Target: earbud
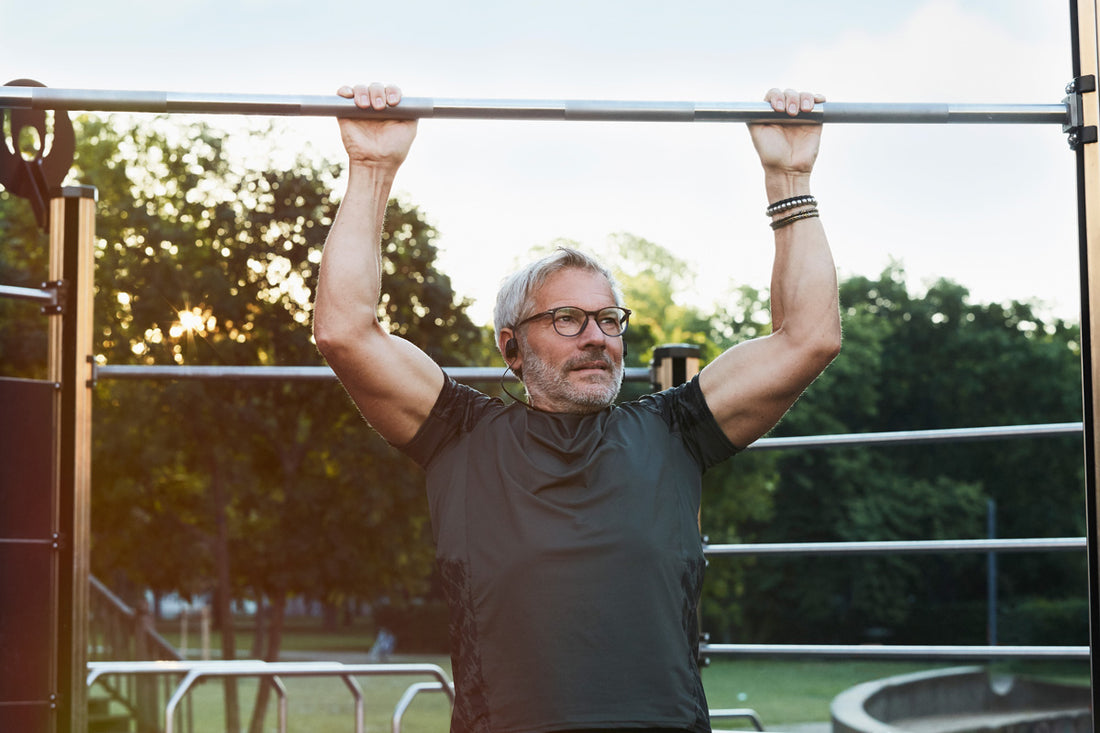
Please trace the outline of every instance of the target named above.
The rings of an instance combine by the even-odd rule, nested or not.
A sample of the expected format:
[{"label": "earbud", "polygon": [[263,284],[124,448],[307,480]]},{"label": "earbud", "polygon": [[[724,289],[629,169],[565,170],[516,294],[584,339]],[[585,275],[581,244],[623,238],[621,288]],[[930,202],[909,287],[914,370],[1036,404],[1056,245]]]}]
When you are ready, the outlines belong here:
[{"label": "earbud", "polygon": [[505,358],[509,361],[514,360],[518,355],[518,349],[516,341],[514,338],[509,338],[505,345]]}]

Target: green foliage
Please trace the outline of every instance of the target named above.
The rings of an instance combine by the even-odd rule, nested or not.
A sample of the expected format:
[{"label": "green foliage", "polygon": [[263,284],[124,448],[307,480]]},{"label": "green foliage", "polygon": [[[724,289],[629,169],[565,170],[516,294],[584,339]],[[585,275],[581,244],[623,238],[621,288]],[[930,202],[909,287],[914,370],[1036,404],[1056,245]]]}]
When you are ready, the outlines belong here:
[{"label": "green foliage", "polygon": [[[230,573],[231,593],[239,597],[296,593],[331,601],[421,594],[427,587],[432,558],[420,472],[367,428],[338,383],[224,381],[103,381],[95,387],[93,569],[122,592],[144,588],[195,594],[213,591],[219,566]],[[338,202],[330,195],[340,169],[301,152],[284,163],[248,160],[224,133],[201,123],[177,125],[162,118],[128,126],[117,119],[79,118],[75,177],[98,188],[96,264],[95,353],[99,363],[174,365],[322,365],[310,331],[312,291],[323,242]],[[482,332],[469,321],[447,278],[435,269],[434,232],[417,208],[390,201],[385,239],[391,269],[384,283],[384,316],[393,331],[415,341],[443,364],[463,364],[483,352]],[[0,266],[7,282],[45,280],[45,257],[24,205],[4,194],[0,201],[0,225],[11,237]],[[36,368],[15,335],[33,318],[4,311],[0,356],[7,374]],[[232,141],[269,147],[277,133],[271,128]]]},{"label": "green foliage", "polygon": [[[780,436],[1080,421],[1079,332],[1060,320],[1044,322],[1027,303],[972,305],[964,287],[945,281],[936,282],[922,298],[910,295],[904,283],[904,273],[894,266],[877,279],[851,278],[840,286],[846,340],[841,356],[810,389],[775,431]],[[1035,537],[1083,534],[1083,465],[1078,437],[898,447],[789,451],[781,453],[774,520],[753,526],[747,533],[757,540],[786,542],[978,538],[986,536],[986,502],[995,502],[999,537]],[[921,643],[943,642],[919,618],[944,604],[985,600],[984,557],[961,555],[922,561],[904,557],[761,559],[751,567],[753,593],[738,640],[859,642],[873,640]],[[1085,557],[1033,553],[1003,565],[999,580],[1002,596],[1079,597],[1085,590]],[[983,643],[985,638],[970,638],[964,643]]]},{"label": "green foliage", "polygon": [[[4,190],[0,190],[0,284],[29,288],[39,288],[48,278],[48,235],[39,230],[31,208],[28,203]],[[46,379],[47,345],[47,322],[39,313],[40,306],[36,303],[0,297],[0,362],[4,366],[3,376],[38,379]]]}]

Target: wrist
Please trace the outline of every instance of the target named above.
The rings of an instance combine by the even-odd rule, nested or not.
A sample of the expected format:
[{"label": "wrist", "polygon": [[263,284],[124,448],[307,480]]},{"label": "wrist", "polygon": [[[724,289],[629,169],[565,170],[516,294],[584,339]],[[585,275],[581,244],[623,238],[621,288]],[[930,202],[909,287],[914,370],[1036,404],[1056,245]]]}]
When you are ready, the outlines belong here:
[{"label": "wrist", "polygon": [[798,172],[765,170],[765,186],[768,204],[781,200],[802,195],[810,195],[810,174],[806,172]]},{"label": "wrist", "polygon": [[396,177],[398,166],[390,164],[370,161],[358,161],[350,160],[348,168],[349,185],[366,186],[373,188],[383,187],[388,188],[392,185]]}]

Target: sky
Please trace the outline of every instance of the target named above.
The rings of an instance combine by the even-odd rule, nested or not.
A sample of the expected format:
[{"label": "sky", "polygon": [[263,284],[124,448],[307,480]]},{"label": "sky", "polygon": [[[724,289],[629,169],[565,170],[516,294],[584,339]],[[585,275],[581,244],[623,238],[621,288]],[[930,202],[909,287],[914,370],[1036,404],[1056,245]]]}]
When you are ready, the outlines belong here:
[{"label": "sky", "polygon": [[[1068,10],[1065,0],[756,0],[655,1],[648,0],[456,1],[189,0],[161,3],[0,0],[0,82],[27,77],[57,88],[328,95],[345,83],[380,80],[399,84],[408,96],[447,98],[756,101],[772,86],[817,90],[836,102],[1059,103],[1072,74]],[[440,263],[461,295],[474,299],[474,320],[487,323],[496,286],[532,249],[563,238],[600,252],[613,234],[627,233],[655,242],[687,261],[697,279],[678,299],[703,307],[724,303],[740,285],[767,288],[773,253],[761,171],[744,125],[733,123],[640,123],[423,120],[410,156],[398,176],[394,192],[420,208],[439,231]],[[973,302],[1035,301],[1043,313],[1077,321],[1079,306],[1074,158],[1058,125],[833,125],[826,125],[813,183],[840,276],[876,276],[893,262],[903,267],[915,293],[942,276],[969,288]],[[289,154],[309,146],[334,160],[344,160],[334,119],[281,118],[278,142]],[[241,120],[223,116],[212,119],[235,135]]]}]

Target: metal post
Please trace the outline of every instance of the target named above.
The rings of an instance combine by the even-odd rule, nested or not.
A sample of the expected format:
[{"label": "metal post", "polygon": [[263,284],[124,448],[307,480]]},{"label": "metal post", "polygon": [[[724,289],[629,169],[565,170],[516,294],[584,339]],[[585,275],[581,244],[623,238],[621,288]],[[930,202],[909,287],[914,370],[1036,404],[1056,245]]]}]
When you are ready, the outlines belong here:
[{"label": "metal post", "polygon": [[[1087,523],[1090,596],[1090,635],[1092,644],[1096,644],[1100,637],[1100,563],[1098,559],[1098,503],[1097,420],[1100,404],[1096,391],[1098,383],[1097,361],[1093,350],[1100,344],[1100,321],[1096,317],[1100,312],[1100,176],[1100,151],[1097,143],[1085,143],[1076,147],[1078,197],[1077,204],[1080,251],[1082,364]],[[1070,9],[1073,73],[1075,81],[1091,75],[1094,81],[1099,76],[1097,0],[1071,0]],[[1086,127],[1096,126],[1100,120],[1094,83],[1093,91],[1079,93],[1080,123]],[[1098,657],[1093,649],[1091,657],[1092,696],[1094,709],[1100,709]]]},{"label": "metal post", "polygon": [[[998,612],[997,605],[997,556],[995,550],[990,550],[987,554],[987,645],[996,646],[998,642],[997,619]],[[992,499],[987,499],[987,536],[992,542],[996,537],[996,502]]]},{"label": "metal post", "polygon": [[700,370],[700,347],[692,344],[668,344],[655,347],[650,364],[650,379],[653,390],[658,391],[681,385],[691,380]]},{"label": "metal post", "polygon": [[49,325],[49,379],[57,385],[59,394],[55,404],[55,493],[57,497],[58,591],[58,730],[64,733],[81,733],[87,730],[86,689],[90,510],[92,309],[93,299],[93,253],[96,189],[90,186],[64,187],[50,201],[50,280],[64,284],[59,317],[52,318]]}]

